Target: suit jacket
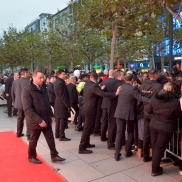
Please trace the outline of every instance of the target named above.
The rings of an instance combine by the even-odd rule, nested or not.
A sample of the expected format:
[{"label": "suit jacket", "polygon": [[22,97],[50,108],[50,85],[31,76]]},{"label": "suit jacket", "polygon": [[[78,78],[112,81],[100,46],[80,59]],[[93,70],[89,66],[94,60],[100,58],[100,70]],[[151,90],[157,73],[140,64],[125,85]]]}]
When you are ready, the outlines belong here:
[{"label": "suit jacket", "polygon": [[14,106],[16,109],[20,109],[23,110],[22,102],[21,97],[23,90],[30,82],[30,80],[29,79],[24,77],[20,77],[19,79],[13,81],[11,93],[12,98],[14,105]]},{"label": "suit jacket", "polygon": [[68,92],[69,94],[70,101],[71,107],[73,105],[77,105],[78,103],[78,93],[76,89],[76,85],[73,84],[71,83],[67,85]]},{"label": "suit jacket", "polygon": [[[111,85],[114,81],[114,79],[112,78],[108,78],[108,79],[102,82],[101,84],[102,85],[100,86],[105,85],[104,93],[105,92],[110,92],[107,90],[111,89]],[[101,108],[105,109],[108,108],[109,108],[109,98],[103,98]]]},{"label": "suit jacket", "polygon": [[56,96],[54,90],[54,84],[51,82],[50,81],[47,85],[47,90],[50,104],[51,103],[55,103]]},{"label": "suit jacket", "polygon": [[102,91],[100,87],[99,87],[97,83],[90,81],[89,81],[85,84],[84,91],[84,99],[83,103],[84,113],[86,115],[91,115],[95,116],[96,115],[97,107],[97,99],[98,99],[97,97],[99,96],[108,98],[112,98],[116,97],[116,94],[114,93],[109,93]]},{"label": "suit jacket", "polygon": [[6,80],[5,85],[5,94],[9,94],[10,98],[11,96],[11,94],[12,84],[14,80],[14,78],[12,77],[10,77]]},{"label": "suit jacket", "polygon": [[54,108],[54,112],[55,118],[68,118],[70,117],[70,113],[68,112],[68,108],[70,108],[70,104],[69,95],[65,81],[59,78],[57,78],[56,82],[54,84],[54,91],[56,96]]},{"label": "suit jacket", "polygon": [[122,85],[122,89],[119,94],[118,98],[118,102],[115,113],[114,117],[126,120],[134,120],[136,117],[136,111],[135,113],[136,108],[137,100],[147,103],[149,103],[150,99],[142,96],[139,92],[137,88],[128,83],[126,83]]}]

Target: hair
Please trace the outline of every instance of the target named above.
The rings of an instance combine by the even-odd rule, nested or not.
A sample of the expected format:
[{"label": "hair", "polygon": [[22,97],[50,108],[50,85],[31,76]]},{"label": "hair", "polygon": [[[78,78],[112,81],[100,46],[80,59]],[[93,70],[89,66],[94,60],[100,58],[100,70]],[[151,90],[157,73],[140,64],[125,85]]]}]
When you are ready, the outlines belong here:
[{"label": "hair", "polygon": [[90,75],[90,77],[92,77],[96,82],[98,79],[98,74],[96,72],[92,72]]},{"label": "hair", "polygon": [[177,78],[182,78],[182,72],[181,70],[177,76]]},{"label": "hair", "polygon": [[165,91],[174,93],[175,92],[174,85],[170,82],[168,82],[163,85],[163,90],[165,90]]},{"label": "hair", "polygon": [[20,75],[25,75],[25,72],[26,74],[29,70],[26,68],[21,68],[20,71]]},{"label": "hair", "polygon": [[153,75],[152,76],[156,74],[158,74],[158,70],[154,69],[150,69],[149,71],[149,75]]},{"label": "hair", "polygon": [[88,77],[88,75],[86,74],[81,74],[79,78],[81,80],[82,80],[86,77]]},{"label": "hair", "polygon": [[133,75],[129,73],[128,72],[125,76],[125,81],[132,81],[133,77]]},{"label": "hair", "polygon": [[121,71],[116,71],[114,75],[114,78],[118,78],[117,77],[122,75],[124,73]]},{"label": "hair", "polygon": [[38,73],[42,73],[43,72],[39,70],[35,70],[32,74],[32,78],[37,76]]},{"label": "hair", "polygon": [[160,75],[157,80],[158,82],[159,83],[163,85],[164,84],[168,82],[168,78],[167,80],[166,76],[162,75]]},{"label": "hair", "polygon": [[60,68],[57,72],[57,76],[58,76],[64,72],[65,74],[65,70],[61,69]]},{"label": "hair", "polygon": [[75,76],[71,76],[69,79],[70,82],[73,82],[75,80],[76,82],[76,77]]},{"label": "hair", "polygon": [[56,76],[52,75],[48,76],[49,79],[54,78],[52,77],[56,78]]}]

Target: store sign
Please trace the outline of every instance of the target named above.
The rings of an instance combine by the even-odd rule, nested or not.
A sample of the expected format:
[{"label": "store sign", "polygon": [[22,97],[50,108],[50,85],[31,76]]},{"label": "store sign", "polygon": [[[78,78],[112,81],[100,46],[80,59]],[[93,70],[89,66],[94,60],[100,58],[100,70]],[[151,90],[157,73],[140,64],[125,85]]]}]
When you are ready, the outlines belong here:
[{"label": "store sign", "polygon": [[138,63],[130,64],[130,69],[134,69],[135,67],[135,69],[148,68],[150,67],[149,63],[145,62],[143,63]]}]

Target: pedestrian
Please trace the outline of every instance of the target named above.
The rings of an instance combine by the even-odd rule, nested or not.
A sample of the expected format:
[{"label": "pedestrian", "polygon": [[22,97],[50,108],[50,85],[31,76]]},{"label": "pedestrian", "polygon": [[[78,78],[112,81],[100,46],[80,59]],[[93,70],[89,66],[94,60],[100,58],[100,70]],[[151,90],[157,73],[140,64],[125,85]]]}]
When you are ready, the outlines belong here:
[{"label": "pedestrian", "polygon": [[38,140],[42,131],[46,139],[49,149],[50,149],[51,159],[52,162],[60,162],[65,160],[65,159],[58,156],[58,153],[55,146],[55,143],[51,124],[55,121],[49,102],[49,99],[47,93],[46,85],[44,82],[44,76],[42,72],[37,70],[35,70],[32,75],[32,79],[31,83],[26,86],[21,97],[22,99],[23,108],[25,112],[26,119],[26,123],[30,133],[30,136],[28,152],[28,161],[33,163],[35,164],[39,164],[43,163],[38,159],[37,160],[36,148]]},{"label": "pedestrian", "polygon": [[50,75],[52,76],[49,76],[49,80],[50,80],[48,84],[47,85],[47,89],[49,98],[49,102],[52,107],[54,108],[55,100],[56,96],[54,90],[54,84],[56,80],[56,77],[54,75]]}]

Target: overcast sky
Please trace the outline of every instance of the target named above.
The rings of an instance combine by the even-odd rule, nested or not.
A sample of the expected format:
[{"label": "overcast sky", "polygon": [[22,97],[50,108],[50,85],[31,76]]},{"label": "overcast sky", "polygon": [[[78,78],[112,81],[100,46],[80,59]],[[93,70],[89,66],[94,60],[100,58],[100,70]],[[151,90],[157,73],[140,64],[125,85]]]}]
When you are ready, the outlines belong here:
[{"label": "overcast sky", "polygon": [[41,13],[49,13],[53,14],[57,13],[58,9],[61,10],[66,7],[69,1],[70,0],[0,0],[0,37],[2,34],[3,30],[7,30],[7,29],[11,24],[19,30],[21,30],[33,20],[37,18]]}]

